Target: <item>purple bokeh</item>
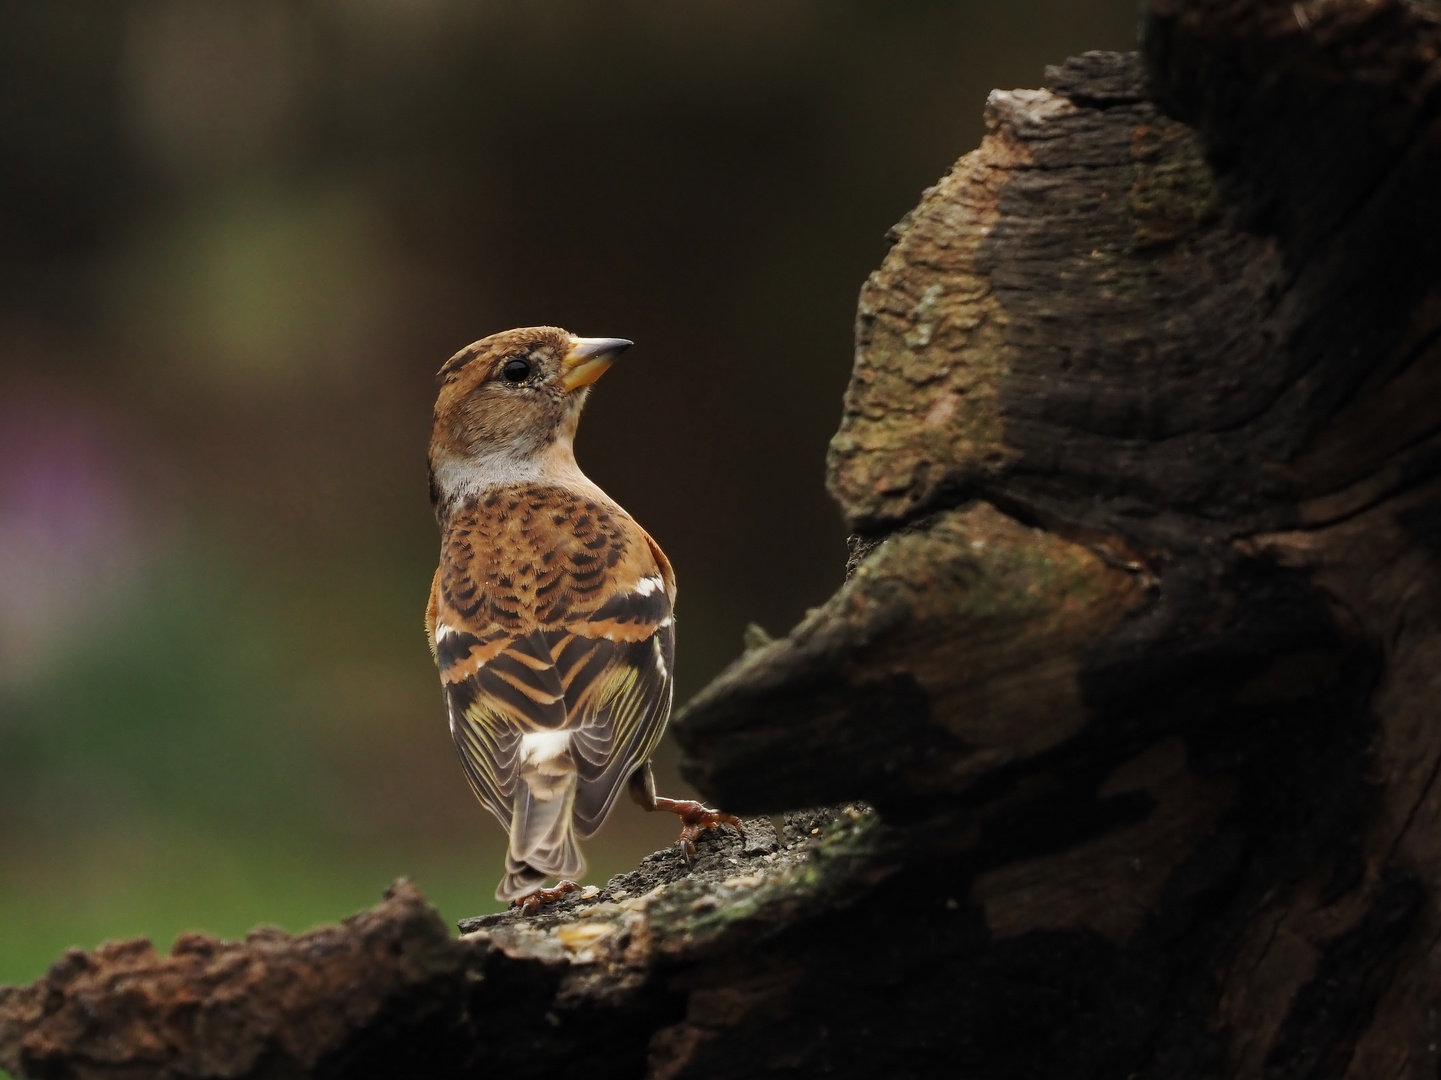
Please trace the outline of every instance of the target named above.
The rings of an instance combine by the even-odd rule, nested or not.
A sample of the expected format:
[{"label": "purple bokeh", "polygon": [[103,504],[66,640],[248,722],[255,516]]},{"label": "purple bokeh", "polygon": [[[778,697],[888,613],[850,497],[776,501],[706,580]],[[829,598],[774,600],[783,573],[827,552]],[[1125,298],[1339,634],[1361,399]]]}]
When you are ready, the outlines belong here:
[{"label": "purple bokeh", "polygon": [[0,687],[17,688],[46,675],[67,638],[80,633],[110,607],[137,570],[140,553],[135,508],[120,463],[122,445],[100,411],[67,395],[0,389]]}]

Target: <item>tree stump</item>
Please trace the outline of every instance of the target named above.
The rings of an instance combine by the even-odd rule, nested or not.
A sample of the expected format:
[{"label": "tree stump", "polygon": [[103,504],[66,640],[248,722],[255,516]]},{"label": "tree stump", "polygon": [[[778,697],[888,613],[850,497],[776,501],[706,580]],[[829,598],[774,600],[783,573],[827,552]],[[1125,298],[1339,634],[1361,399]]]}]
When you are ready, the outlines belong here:
[{"label": "tree stump", "polygon": [[[672,851],[528,921],[512,914],[465,921],[456,943],[410,886],[342,926],[295,937],[263,933],[238,945],[186,938],[168,958],[134,943],[68,956],[33,987],[0,990],[0,1066],[28,1077],[551,1076],[687,1078],[832,1077],[1429,1077],[1441,1055],[1441,295],[1441,7],[1423,0],[1152,0],[1141,55],[1087,54],[1048,71],[1048,90],[993,93],[984,142],[923,196],[860,295],[854,372],[827,477],[856,534],[848,582],[785,638],[753,647],[677,718],[687,774],[710,800],[751,818],[744,836],[707,834],[693,868]],[[764,815],[820,804],[772,828]]]}]

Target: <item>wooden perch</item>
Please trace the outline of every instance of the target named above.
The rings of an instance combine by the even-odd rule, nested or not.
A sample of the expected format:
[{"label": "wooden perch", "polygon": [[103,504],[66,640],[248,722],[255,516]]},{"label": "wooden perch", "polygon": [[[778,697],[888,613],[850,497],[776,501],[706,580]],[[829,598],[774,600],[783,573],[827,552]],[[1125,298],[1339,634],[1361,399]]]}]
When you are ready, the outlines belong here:
[{"label": "wooden perch", "polygon": [[0,990],[0,1066],[32,1077],[551,1076],[687,1078],[832,1077],[1436,1077],[1441,1054],[1441,398],[1441,10],[1426,0],[1152,0],[1142,55],[1086,54],[1048,72],[1049,90],[994,92],[984,142],[923,196],[860,297],[854,374],[829,460],[829,486],[857,532],[849,581],[784,640],[760,641],[685,710],[675,725],[689,777],[716,803],[752,816],[812,804],[849,804],[788,819],[781,838],[753,816],[744,838],[708,833],[695,868],[664,852],[595,895],[569,898],[539,917],[467,920],[457,943],[408,885],[346,924],[293,938],[264,932],[238,945],[185,938],[169,958],[134,943],[68,956],[34,987]]}]

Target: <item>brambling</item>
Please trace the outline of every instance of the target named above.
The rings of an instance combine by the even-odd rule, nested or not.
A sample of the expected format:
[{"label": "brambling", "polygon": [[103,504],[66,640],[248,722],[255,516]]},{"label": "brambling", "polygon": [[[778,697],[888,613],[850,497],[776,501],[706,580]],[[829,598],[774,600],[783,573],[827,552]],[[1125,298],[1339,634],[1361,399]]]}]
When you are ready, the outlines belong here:
[{"label": "brambling", "polygon": [[[552,326],[497,333],[460,350],[441,367],[429,460],[431,497],[441,532],[441,552],[426,615],[427,636],[438,666],[452,735],[474,794],[510,831],[506,866],[495,896],[530,910],[575,888],[586,864],[577,841],[597,832],[624,787],[645,810],[677,813],[683,826],[679,843],[689,856],[701,829],[741,822],[694,801],[657,797],[650,760],[670,715],[673,694],[675,579],[670,562],[653,539],[577,467],[572,445],[589,388],[632,342],[616,338],[580,338]],[[541,888],[547,876],[562,879],[554,889]]]}]

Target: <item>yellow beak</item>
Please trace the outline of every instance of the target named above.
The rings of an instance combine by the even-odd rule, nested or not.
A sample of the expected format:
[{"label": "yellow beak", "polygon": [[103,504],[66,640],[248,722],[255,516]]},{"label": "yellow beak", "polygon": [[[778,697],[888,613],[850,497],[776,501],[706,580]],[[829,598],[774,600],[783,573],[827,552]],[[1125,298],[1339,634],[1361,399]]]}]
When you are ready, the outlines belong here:
[{"label": "yellow beak", "polygon": [[589,385],[598,379],[621,353],[634,343],[630,340],[618,338],[588,338],[572,337],[572,347],[562,361],[562,385],[567,392]]}]

